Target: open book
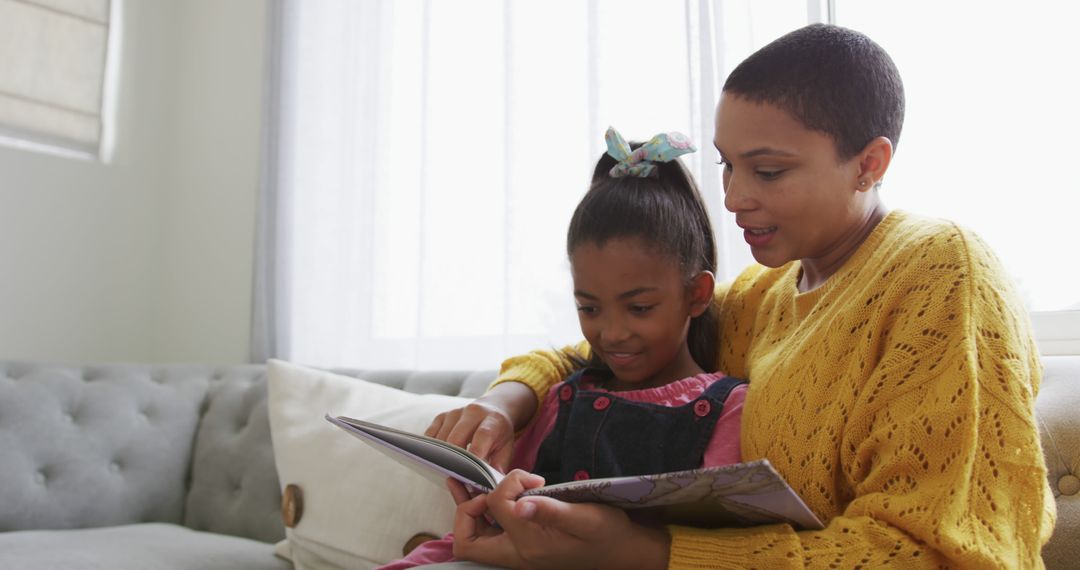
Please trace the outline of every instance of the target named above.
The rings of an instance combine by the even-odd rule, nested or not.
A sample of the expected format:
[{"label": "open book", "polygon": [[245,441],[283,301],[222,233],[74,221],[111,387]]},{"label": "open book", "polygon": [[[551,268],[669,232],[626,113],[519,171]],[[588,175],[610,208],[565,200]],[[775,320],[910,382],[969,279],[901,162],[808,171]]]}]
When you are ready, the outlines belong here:
[{"label": "open book", "polygon": [[[660,474],[583,480],[551,485],[526,491],[523,496],[546,496],[568,502],[596,502],[638,512],[641,518],[666,523],[718,527],[787,523],[798,529],[822,529],[823,525],[765,458],[751,462]],[[334,417],[327,415],[327,420],[369,444],[389,457],[439,483],[450,477],[479,492],[490,492],[504,476],[469,451],[440,440],[342,416]]]}]

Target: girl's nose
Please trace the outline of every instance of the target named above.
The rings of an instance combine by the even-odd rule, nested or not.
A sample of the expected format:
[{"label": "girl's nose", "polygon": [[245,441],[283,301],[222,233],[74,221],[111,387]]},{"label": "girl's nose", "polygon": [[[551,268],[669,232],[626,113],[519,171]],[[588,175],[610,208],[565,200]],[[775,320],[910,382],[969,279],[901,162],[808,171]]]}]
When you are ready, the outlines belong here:
[{"label": "girl's nose", "polygon": [[613,320],[606,324],[604,328],[601,332],[601,337],[606,345],[615,345],[628,339],[631,335],[630,330],[617,320]]}]

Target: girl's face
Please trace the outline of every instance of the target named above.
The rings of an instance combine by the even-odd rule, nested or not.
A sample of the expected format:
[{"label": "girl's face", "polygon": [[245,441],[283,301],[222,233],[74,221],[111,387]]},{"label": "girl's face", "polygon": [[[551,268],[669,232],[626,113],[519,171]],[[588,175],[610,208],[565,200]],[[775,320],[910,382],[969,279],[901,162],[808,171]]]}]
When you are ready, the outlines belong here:
[{"label": "girl's face", "polygon": [[611,369],[616,377],[611,389],[637,389],[658,386],[703,372],[691,357],[686,340],[691,318],[702,314],[708,306],[713,290],[713,277],[707,271],[697,275],[687,284],[677,261],[648,247],[638,238],[613,238],[601,246],[593,242],[582,243],[573,250],[570,259],[581,329],[592,349]]},{"label": "girl's face", "polygon": [[863,175],[864,185],[859,187],[864,158],[860,156],[844,161],[839,159],[833,140],[827,135],[807,128],[788,112],[769,104],[755,103],[725,92],[717,108],[715,144],[724,168],[725,207],[736,215],[736,222],[744,231],[744,237],[757,261],[767,267],[778,267],[794,260],[803,260],[805,270],[834,271],[854,250],[863,238],[868,212],[880,206],[876,192],[866,192],[874,182]]}]

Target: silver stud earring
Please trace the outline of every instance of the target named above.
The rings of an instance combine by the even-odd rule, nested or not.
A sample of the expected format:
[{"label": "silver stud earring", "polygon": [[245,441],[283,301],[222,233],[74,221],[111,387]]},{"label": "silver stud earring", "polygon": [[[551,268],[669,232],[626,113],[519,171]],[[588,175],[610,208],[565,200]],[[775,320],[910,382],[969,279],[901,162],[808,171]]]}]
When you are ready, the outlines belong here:
[{"label": "silver stud earring", "polygon": [[859,181],[859,187],[862,188],[866,187],[867,183],[868,182],[864,179]]}]

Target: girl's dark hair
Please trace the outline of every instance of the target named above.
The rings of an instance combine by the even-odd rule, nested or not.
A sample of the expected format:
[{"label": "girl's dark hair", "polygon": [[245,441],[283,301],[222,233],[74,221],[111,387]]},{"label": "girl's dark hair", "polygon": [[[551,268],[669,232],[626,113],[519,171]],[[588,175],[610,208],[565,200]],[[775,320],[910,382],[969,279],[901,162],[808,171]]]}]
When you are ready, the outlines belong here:
[{"label": "girl's dark hair", "polygon": [[905,113],[905,98],[903,84],[895,64],[883,48],[859,32],[834,25],[814,24],[790,32],[758,50],[737,66],[727,78],[723,90],[754,102],[771,104],[787,111],[810,129],[824,133],[833,139],[840,159],[846,160],[858,154],[870,141],[879,136],[888,137],[895,150],[899,141]]},{"label": "girl's dark hair", "polygon": [[[665,163],[656,163],[654,176],[642,178],[630,176],[613,178],[608,173],[618,162],[606,152],[597,162],[589,190],[578,205],[571,219],[567,236],[567,252],[569,256],[581,243],[594,243],[601,246],[613,238],[638,238],[658,252],[677,260],[687,280],[702,271],[716,272],[716,250],[714,234],[705,204],[691,174],[678,159]],[[717,364],[717,344],[718,324],[714,304],[710,303],[707,311],[691,320],[687,340],[690,352],[696,363],[707,371],[714,371]],[[579,365],[604,367],[594,353],[590,361],[579,361]],[[642,143],[630,143],[632,150],[640,147]]]}]

